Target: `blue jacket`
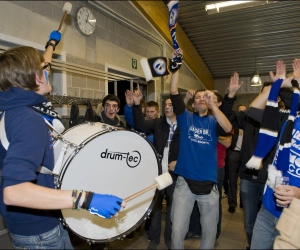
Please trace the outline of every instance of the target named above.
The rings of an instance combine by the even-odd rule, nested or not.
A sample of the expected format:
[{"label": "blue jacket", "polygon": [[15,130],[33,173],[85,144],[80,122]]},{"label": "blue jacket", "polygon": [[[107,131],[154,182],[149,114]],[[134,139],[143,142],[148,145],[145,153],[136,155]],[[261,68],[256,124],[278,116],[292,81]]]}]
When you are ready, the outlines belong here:
[{"label": "blue jacket", "polygon": [[[126,122],[127,123],[134,129],[138,131],[142,132],[144,131],[141,131],[135,128],[133,118],[132,111],[132,107],[131,107],[127,105],[125,105],[124,110],[124,118]],[[154,140],[154,135],[152,134],[148,134],[146,135],[148,140],[153,144]]]},{"label": "blue jacket", "polygon": [[54,183],[53,176],[39,173],[37,173],[38,168],[42,165],[53,171],[54,164],[53,147],[51,134],[41,114],[33,110],[30,106],[42,103],[48,101],[45,97],[38,94],[33,91],[24,90],[20,88],[13,87],[9,90],[0,92],[0,110],[5,111],[5,129],[8,141],[10,142],[7,152],[0,142],[0,168],[1,172],[0,211],[3,218],[9,231],[14,234],[27,236],[39,234],[46,232],[57,226],[59,211],[55,210],[41,210],[25,208],[13,206],[6,206],[3,202],[3,188],[27,182],[31,182],[44,187],[54,188]]}]

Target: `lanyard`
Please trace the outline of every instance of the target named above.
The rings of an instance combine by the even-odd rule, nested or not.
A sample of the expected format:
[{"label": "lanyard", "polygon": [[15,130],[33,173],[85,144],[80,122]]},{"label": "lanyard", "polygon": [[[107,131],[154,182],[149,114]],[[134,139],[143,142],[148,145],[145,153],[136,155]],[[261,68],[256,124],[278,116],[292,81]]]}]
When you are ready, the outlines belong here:
[{"label": "lanyard", "polygon": [[166,147],[169,148],[172,140],[172,138],[177,127],[177,126],[176,122],[175,124],[169,126],[170,128],[169,132],[169,136],[168,138]]}]

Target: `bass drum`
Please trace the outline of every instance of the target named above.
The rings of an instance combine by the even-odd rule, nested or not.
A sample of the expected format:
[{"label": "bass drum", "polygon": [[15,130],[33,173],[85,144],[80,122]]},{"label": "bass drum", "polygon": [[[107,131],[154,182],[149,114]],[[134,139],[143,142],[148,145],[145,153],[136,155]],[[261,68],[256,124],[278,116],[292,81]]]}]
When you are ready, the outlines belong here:
[{"label": "bass drum", "polygon": [[[63,164],[56,182],[56,187],[63,190],[71,190],[75,189],[79,190],[90,191],[101,194],[112,194],[124,199],[129,196],[145,188],[154,184],[154,178],[161,174],[161,167],[156,152],[151,143],[136,132],[124,130],[108,126],[102,123],[86,123],[71,128],[62,135],[66,140],[78,146],[77,148],[70,146],[67,150],[63,159]],[[152,210],[158,190],[153,189],[134,199],[128,202],[124,211],[119,214],[118,218],[106,219],[93,215],[88,211],[83,209],[79,210],[66,209],[62,210],[63,221],[75,234],[89,242],[107,242],[123,238],[137,228],[149,215]],[[59,157],[64,143],[60,140],[55,140],[54,145],[55,162]]]}]

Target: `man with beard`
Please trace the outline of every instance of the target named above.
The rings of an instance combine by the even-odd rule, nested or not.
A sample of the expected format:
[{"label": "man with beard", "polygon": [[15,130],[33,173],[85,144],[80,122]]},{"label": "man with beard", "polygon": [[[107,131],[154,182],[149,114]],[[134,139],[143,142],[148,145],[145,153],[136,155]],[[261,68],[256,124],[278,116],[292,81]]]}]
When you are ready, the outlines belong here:
[{"label": "man with beard", "polygon": [[[217,187],[217,147],[218,137],[227,135],[232,129],[232,125],[214,102],[214,93],[207,90],[197,90],[194,95],[192,107],[196,112],[189,112],[185,107],[185,105],[178,91],[178,71],[172,75],[170,89],[171,99],[177,118],[178,125],[180,129],[180,150],[174,173],[178,175],[177,181],[173,197],[173,202],[171,215],[172,227],[172,249],[184,249],[184,238],[188,230],[190,217],[195,201],[197,202],[201,216],[200,220],[202,231],[201,249],[213,249],[214,247],[217,230],[219,207],[219,195]],[[208,107],[212,110],[214,116],[208,115]],[[176,57],[178,52],[174,51],[173,57]]]}]

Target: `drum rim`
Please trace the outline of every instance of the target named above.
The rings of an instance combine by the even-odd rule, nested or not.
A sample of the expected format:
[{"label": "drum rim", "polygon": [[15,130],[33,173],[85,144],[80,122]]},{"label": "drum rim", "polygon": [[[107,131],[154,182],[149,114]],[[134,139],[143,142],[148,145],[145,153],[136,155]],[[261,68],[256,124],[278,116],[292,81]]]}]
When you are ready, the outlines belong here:
[{"label": "drum rim", "polygon": [[[151,203],[149,207],[141,218],[134,226],[123,233],[108,239],[98,240],[100,239],[93,239],[87,238],[79,234],[72,229],[65,220],[63,216],[63,212],[61,210],[61,216],[60,220],[62,220],[64,225],[76,235],[82,239],[87,241],[89,243],[100,243],[111,242],[117,240],[121,240],[134,231],[147,219],[152,211],[158,196],[160,190],[156,189],[154,196]],[[84,140],[81,144],[86,145],[94,139],[106,133],[111,133],[115,132],[124,131],[134,133],[142,137],[151,147],[153,151],[157,161],[158,171],[158,175],[161,175],[162,173],[161,161],[159,159],[158,154],[152,143],[146,138],[136,131],[123,129],[119,129],[110,131],[108,130],[100,131],[90,136]],[[74,158],[79,152],[81,148],[78,150],[74,149],[74,150],[65,162],[61,169],[60,173],[57,177],[57,182],[59,182],[57,189],[61,189],[61,184],[65,173]],[[70,128],[70,130],[76,127],[83,125],[80,124]],[[69,129],[65,132],[69,131]]]}]

